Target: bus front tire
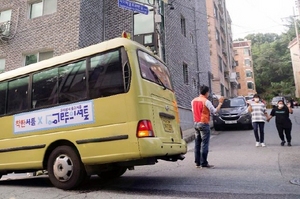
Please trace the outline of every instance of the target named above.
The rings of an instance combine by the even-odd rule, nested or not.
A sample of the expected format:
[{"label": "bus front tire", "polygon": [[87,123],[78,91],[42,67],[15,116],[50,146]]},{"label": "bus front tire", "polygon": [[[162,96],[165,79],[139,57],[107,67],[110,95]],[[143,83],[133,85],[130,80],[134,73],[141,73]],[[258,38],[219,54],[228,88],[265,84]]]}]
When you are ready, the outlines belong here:
[{"label": "bus front tire", "polygon": [[66,190],[72,189],[77,187],[85,179],[86,175],[87,175],[83,164],[78,154],[72,147],[68,146],[60,146],[55,149],[54,149],[49,157],[49,160],[47,166],[49,178],[51,182],[55,187]]},{"label": "bus front tire", "polygon": [[99,172],[98,175],[101,178],[106,180],[114,178],[117,178],[121,176],[126,172],[127,168],[125,167],[118,167],[111,169],[111,170]]}]

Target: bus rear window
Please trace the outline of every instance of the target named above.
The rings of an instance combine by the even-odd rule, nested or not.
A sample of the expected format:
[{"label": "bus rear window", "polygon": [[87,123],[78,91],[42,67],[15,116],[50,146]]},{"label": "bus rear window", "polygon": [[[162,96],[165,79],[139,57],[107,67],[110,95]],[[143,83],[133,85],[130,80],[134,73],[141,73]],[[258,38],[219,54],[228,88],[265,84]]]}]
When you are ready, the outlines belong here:
[{"label": "bus rear window", "polygon": [[172,90],[172,88],[170,78],[170,74],[167,68],[164,64],[154,57],[142,51],[138,51],[138,56],[141,74],[143,78],[156,83],[171,90]]}]

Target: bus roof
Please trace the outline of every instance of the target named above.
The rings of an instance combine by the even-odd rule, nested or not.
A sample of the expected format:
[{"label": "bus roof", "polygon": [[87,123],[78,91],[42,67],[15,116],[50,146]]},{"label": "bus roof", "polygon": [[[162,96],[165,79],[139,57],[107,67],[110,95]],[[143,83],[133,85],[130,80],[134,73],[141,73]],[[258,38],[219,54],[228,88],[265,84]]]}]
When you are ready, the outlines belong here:
[{"label": "bus roof", "polygon": [[123,38],[116,38],[114,39],[108,40],[103,42],[80,49],[51,58],[46,60],[25,66],[9,71],[0,74],[0,81],[20,76],[36,71],[42,70],[42,69],[62,64],[70,61],[75,60],[95,54],[101,52],[111,49],[118,48],[116,47],[124,46],[127,50],[139,48],[144,50],[153,55],[153,52],[149,50],[144,46],[136,42],[129,39]]}]

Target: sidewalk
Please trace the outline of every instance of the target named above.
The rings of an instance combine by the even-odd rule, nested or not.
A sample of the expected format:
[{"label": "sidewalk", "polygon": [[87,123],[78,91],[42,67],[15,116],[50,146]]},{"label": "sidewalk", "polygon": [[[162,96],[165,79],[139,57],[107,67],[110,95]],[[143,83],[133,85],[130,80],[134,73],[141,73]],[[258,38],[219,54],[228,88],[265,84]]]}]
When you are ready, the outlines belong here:
[{"label": "sidewalk", "polygon": [[[195,138],[195,129],[193,128],[185,130],[183,132],[183,139],[188,143],[192,142]],[[211,120],[210,124],[210,128],[213,129],[213,123]],[[212,133],[213,135],[213,131],[212,129]]]}]

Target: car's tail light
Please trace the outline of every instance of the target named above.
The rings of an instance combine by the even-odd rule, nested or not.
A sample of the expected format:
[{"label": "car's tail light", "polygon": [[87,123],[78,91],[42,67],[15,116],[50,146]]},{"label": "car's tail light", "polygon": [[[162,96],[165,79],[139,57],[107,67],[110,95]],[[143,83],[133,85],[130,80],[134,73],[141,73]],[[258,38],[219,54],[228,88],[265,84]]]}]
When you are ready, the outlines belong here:
[{"label": "car's tail light", "polygon": [[149,137],[154,137],[154,134],[151,122],[150,120],[143,120],[139,121],[137,128],[137,136],[138,138]]}]

